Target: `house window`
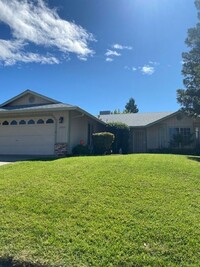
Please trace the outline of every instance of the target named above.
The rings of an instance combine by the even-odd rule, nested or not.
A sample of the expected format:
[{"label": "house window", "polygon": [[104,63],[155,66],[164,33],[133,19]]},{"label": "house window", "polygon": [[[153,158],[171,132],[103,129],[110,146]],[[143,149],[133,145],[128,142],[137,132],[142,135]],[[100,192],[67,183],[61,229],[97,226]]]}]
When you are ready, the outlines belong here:
[{"label": "house window", "polygon": [[20,120],[19,124],[22,125],[26,124],[26,121],[24,120]]},{"label": "house window", "polygon": [[190,143],[191,135],[190,128],[180,128],[180,133],[183,139],[183,141],[185,144],[189,144]]},{"label": "house window", "polygon": [[44,120],[43,119],[39,119],[37,122],[37,124],[44,124]]},{"label": "house window", "polygon": [[1,124],[4,125],[9,125],[9,122],[7,121],[5,121]]},{"label": "house window", "polygon": [[169,128],[169,141],[171,146],[174,147],[183,147],[188,145],[192,142],[191,137],[191,129],[189,128],[179,128],[175,127],[177,128]]},{"label": "house window", "polygon": [[179,134],[179,128],[169,128],[169,140],[170,142],[173,141],[174,137]]},{"label": "house window", "polygon": [[17,121],[16,120],[12,120],[14,121],[11,121],[10,125],[17,125]]},{"label": "house window", "polygon": [[54,123],[53,119],[49,119],[45,122],[48,124],[50,124]]},{"label": "house window", "polygon": [[31,120],[28,121],[29,126],[31,124],[35,124],[35,121],[31,119]]}]

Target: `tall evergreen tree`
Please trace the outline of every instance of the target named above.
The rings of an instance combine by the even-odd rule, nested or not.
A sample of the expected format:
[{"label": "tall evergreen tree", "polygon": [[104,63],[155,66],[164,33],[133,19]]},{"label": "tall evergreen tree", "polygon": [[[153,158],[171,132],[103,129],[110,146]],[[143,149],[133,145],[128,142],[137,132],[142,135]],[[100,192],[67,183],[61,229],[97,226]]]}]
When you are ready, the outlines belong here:
[{"label": "tall evergreen tree", "polygon": [[137,108],[137,106],[134,99],[131,97],[125,106],[124,114],[125,113],[136,113],[140,110]]},{"label": "tall evergreen tree", "polygon": [[195,27],[188,30],[188,36],[185,41],[185,42],[190,49],[188,52],[184,52],[182,55],[183,62],[182,73],[184,77],[183,82],[186,88],[187,89],[177,89],[177,99],[178,103],[182,106],[182,110],[186,112],[189,115],[196,117],[200,115],[200,0],[196,0],[195,3],[198,13],[198,22]]}]

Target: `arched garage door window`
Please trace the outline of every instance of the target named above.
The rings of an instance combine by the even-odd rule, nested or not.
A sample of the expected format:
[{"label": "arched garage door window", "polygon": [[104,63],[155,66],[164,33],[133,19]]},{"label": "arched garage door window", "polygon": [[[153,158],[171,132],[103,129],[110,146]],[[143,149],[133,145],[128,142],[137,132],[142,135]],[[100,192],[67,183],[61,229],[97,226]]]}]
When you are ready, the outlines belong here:
[{"label": "arched garage door window", "polygon": [[44,120],[43,119],[39,119],[37,122],[37,124],[44,124]]},{"label": "arched garage door window", "polygon": [[10,125],[17,125],[17,121],[16,120],[12,120],[14,121],[11,121]]},{"label": "arched garage door window", "polygon": [[31,119],[31,120],[28,121],[28,123],[29,125],[34,124],[35,124],[35,121]]},{"label": "arched garage door window", "polygon": [[54,123],[53,119],[49,119],[45,122],[48,124],[50,124]]},{"label": "arched garage door window", "polygon": [[24,120],[20,120],[19,124],[21,125],[25,125],[26,123],[26,121]]}]

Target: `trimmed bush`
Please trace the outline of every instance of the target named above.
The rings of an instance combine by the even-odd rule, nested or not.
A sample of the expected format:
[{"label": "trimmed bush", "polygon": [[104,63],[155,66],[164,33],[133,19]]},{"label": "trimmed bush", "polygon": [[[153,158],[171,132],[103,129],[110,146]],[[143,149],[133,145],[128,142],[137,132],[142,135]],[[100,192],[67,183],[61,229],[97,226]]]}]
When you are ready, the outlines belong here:
[{"label": "trimmed bush", "polygon": [[93,144],[93,150],[94,154],[105,154],[110,153],[111,147],[112,144],[115,138],[114,134],[113,134],[109,132],[102,132],[98,133],[94,133],[92,136]]},{"label": "trimmed bush", "polygon": [[72,150],[72,154],[75,155],[88,155],[90,154],[90,150],[89,150],[88,146],[86,146],[82,144],[79,144],[75,146]]},{"label": "trimmed bush", "polygon": [[123,153],[125,154],[129,152],[129,140],[130,130],[129,126],[123,123],[117,122],[110,122],[107,127],[108,131],[114,134],[115,135],[115,139],[112,145],[112,149],[113,153]]}]

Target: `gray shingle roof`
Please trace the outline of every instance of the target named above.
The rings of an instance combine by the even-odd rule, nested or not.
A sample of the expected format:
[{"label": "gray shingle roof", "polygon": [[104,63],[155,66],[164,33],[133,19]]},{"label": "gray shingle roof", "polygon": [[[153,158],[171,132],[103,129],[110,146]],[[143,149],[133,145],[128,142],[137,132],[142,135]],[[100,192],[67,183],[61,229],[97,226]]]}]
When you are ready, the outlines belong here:
[{"label": "gray shingle roof", "polygon": [[32,105],[16,106],[12,106],[4,107],[0,108],[0,112],[13,111],[29,111],[33,110],[33,111],[37,110],[41,110],[58,109],[70,109],[74,108],[74,106],[67,104],[61,103],[57,103],[59,104],[46,104]]},{"label": "gray shingle roof", "polygon": [[148,113],[139,113],[121,114],[116,114],[104,115],[100,115],[99,118],[100,119],[106,123],[113,122],[119,122],[127,124],[130,127],[143,127],[149,125],[165,118],[175,113],[176,112],[152,112]]}]

